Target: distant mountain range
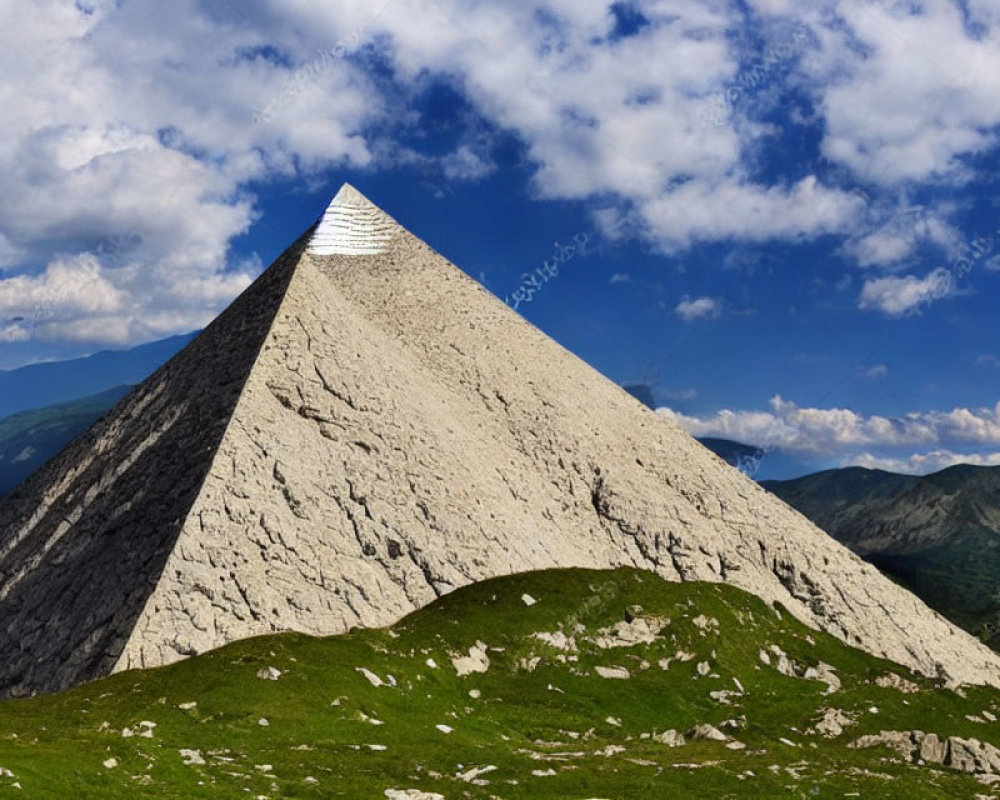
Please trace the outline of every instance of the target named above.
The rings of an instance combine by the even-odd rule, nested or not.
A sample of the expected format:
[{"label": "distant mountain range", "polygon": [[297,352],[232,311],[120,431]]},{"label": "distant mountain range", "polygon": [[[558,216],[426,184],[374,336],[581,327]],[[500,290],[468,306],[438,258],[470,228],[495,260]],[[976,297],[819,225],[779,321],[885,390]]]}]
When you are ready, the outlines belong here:
[{"label": "distant mountain range", "polygon": [[138,384],[187,345],[198,333],[194,332],[120,351],[104,351],[85,358],[37,364],[10,371],[0,371],[0,498],[8,493],[108,411],[134,384]]},{"label": "distant mountain range", "polygon": [[88,428],[126,394],[130,387],[119,386],[105,392],[85,398],[36,410],[20,412],[0,420],[0,497],[6,495],[32,473],[61,451],[63,447]]},{"label": "distant mountain range", "polygon": [[65,361],[35,364],[9,371],[0,371],[0,418],[22,411],[42,408],[105,392],[117,386],[138,384],[196,337],[194,332],[120,351],[103,351],[87,357]]},{"label": "distant mountain range", "polygon": [[899,475],[883,471],[854,468],[832,470],[789,481],[765,481],[761,484],[875,566],[916,593],[935,610],[995,646],[1000,646],[1000,467],[988,468],[962,465],[925,477]]}]

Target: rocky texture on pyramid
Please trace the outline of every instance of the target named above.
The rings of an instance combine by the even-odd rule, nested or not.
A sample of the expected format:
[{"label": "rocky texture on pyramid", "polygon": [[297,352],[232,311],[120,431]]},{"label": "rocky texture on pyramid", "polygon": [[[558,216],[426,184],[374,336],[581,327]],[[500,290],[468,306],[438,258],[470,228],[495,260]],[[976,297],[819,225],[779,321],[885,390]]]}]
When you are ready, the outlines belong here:
[{"label": "rocky texture on pyramid", "polygon": [[1000,659],[663,418],[650,411],[535,328],[349,186],[343,187],[322,219],[198,338],[0,506],[0,692],[8,696],[60,689],[119,670],[166,664],[243,637],[289,630],[332,635],[356,626],[384,626],[462,585],[498,575],[553,567],[637,565],[674,580],[726,581],[779,604],[799,619],[877,655],[956,682],[1000,684]]}]

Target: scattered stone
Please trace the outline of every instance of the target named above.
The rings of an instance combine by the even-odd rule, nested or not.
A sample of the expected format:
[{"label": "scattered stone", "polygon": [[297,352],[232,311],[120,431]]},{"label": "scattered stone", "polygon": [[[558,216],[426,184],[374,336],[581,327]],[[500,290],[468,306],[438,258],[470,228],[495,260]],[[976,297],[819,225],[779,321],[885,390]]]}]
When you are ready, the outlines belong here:
[{"label": "scattered stone", "polygon": [[882,688],[890,688],[895,689],[905,694],[914,694],[920,692],[920,687],[913,682],[906,679],[895,673],[888,673],[888,674],[880,676],[875,681],[876,685]]},{"label": "scattered stone", "polygon": [[802,677],[808,680],[816,680],[827,684],[826,694],[831,694],[840,690],[842,684],[840,679],[834,672],[835,668],[821,661],[816,667],[808,667]]},{"label": "scattered stone", "polygon": [[664,628],[671,623],[669,619],[634,617],[630,620],[621,621],[610,627],[599,629],[593,640],[594,644],[602,649],[608,649],[653,644]]},{"label": "scattered stone", "polygon": [[705,661],[698,663],[696,668],[698,675],[704,677],[709,675],[711,671],[711,666],[709,662]]},{"label": "scattered stone", "polygon": [[816,733],[826,738],[834,738],[841,735],[845,729],[855,724],[855,720],[841,709],[834,709],[828,708],[823,710],[823,715],[819,722],[811,729],[806,733]]},{"label": "scattered stone", "polygon": [[367,669],[362,667],[358,667],[354,669],[361,674],[372,686],[378,688],[386,685],[380,677]]},{"label": "scattered stone", "polygon": [[199,765],[204,765],[206,762],[200,750],[192,749],[180,749],[179,753],[183,760],[184,765],[188,766]]},{"label": "scattered stone", "polygon": [[708,724],[703,724],[695,726],[687,732],[687,737],[696,740],[728,741],[729,737],[717,728]]},{"label": "scattered stone", "polygon": [[481,776],[497,770],[496,766],[491,765],[486,767],[473,768],[466,771],[458,773],[456,777],[465,782],[477,785],[487,785],[490,781],[481,780]]},{"label": "scattered stone", "polygon": [[711,629],[719,630],[719,622],[717,619],[708,617],[702,614],[692,620],[693,624],[702,631],[708,631]]},{"label": "scattered stone", "polygon": [[118,765],[118,760],[112,757],[102,762],[103,766],[108,769],[115,769]]},{"label": "scattered stone", "polygon": [[463,677],[472,674],[478,674],[485,673],[489,670],[490,664],[490,660],[487,654],[487,645],[481,641],[477,641],[476,645],[469,648],[469,656],[464,656],[452,657],[452,663],[459,677]]},{"label": "scattered stone", "polygon": [[675,730],[671,729],[653,737],[654,740],[672,748],[686,745],[686,738],[682,734]]},{"label": "scattered stone", "polygon": [[272,666],[265,669],[261,669],[256,674],[257,679],[275,681],[280,679],[284,672]]},{"label": "scattered stone", "polygon": [[730,690],[719,690],[715,691],[712,691],[708,694],[711,698],[720,704],[730,706],[734,704],[734,698],[739,698],[743,696],[743,693]]},{"label": "scattered stone", "polygon": [[437,730],[445,734],[451,734],[454,730],[452,727],[445,724],[439,724],[435,726]]},{"label": "scattered stone", "polygon": [[392,789],[386,789],[384,793],[387,800],[445,800],[444,796],[436,793],[425,792],[415,789],[402,790]]},{"label": "scattered stone", "polygon": [[597,666],[595,668],[596,673],[601,677],[607,679],[629,679],[631,675],[628,669],[618,666],[609,667]]},{"label": "scattered stone", "polygon": [[194,701],[179,704],[178,708],[183,711],[191,711],[197,707],[198,703]]},{"label": "scattered stone", "polygon": [[262,718],[258,720],[258,725],[264,727],[265,727],[269,726],[269,722],[266,718]]},{"label": "scattered stone", "polygon": [[563,631],[558,631],[554,633],[541,632],[533,634],[534,638],[544,642],[557,649],[568,652],[578,652],[578,647],[574,637],[568,636]]},{"label": "scattered stone", "polygon": [[985,776],[1000,776],[1000,748],[973,738],[950,737],[943,739],[936,734],[919,731],[883,731],[878,734],[862,736],[847,746],[859,749],[883,746],[892,749],[909,762],[942,765],[960,771]]},{"label": "scattered stone", "polygon": [[530,595],[526,593],[522,595],[522,601],[526,606],[530,607],[536,604],[537,600]]}]

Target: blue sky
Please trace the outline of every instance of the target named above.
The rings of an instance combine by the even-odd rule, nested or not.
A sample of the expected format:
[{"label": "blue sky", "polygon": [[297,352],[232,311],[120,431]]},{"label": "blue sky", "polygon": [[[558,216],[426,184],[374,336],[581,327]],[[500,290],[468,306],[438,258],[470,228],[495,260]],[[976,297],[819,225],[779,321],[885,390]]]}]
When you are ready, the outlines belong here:
[{"label": "blue sky", "polygon": [[517,311],[615,381],[652,383],[661,412],[699,435],[725,436],[776,449],[805,469],[854,464],[923,473],[961,462],[1000,464],[1000,199],[1000,8],[991,0],[799,0],[641,0],[615,4],[569,0],[516,4],[470,0],[299,2],[152,2],[0,0],[0,87],[6,110],[0,132],[0,368],[135,344],[203,326],[318,215],[346,179],[502,298],[513,297],[534,273],[532,296],[518,295]]}]

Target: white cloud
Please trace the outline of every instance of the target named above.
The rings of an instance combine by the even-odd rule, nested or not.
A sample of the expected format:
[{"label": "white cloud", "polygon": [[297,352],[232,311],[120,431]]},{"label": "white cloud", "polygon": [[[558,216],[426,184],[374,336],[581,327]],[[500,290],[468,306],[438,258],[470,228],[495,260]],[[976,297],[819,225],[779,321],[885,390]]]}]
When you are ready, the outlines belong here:
[{"label": "white cloud", "polygon": [[491,163],[473,151],[470,147],[462,145],[456,151],[445,156],[441,161],[443,172],[446,179],[451,180],[476,180],[487,176],[495,170],[495,165]]},{"label": "white cloud", "polygon": [[1000,466],[1000,452],[981,454],[970,454],[958,453],[947,450],[939,450],[927,453],[914,454],[908,457],[878,456],[868,453],[843,459],[842,466],[857,466],[904,474],[924,475],[934,473],[961,464],[968,464],[987,467]]},{"label": "white cloud", "polygon": [[[92,3],[87,5],[42,0],[30,6],[0,1],[0,94],[5,110],[0,126],[0,266],[13,276],[0,281],[0,313],[16,305],[34,322],[26,328],[32,338],[124,343],[204,325],[249,282],[245,271],[227,269],[229,242],[253,222],[252,199],[240,190],[248,181],[338,163],[367,164],[371,158],[358,131],[364,120],[381,108],[377,94],[367,96],[367,80],[354,68],[335,69],[290,101],[291,116],[260,125],[250,124],[252,104],[278,87],[288,70],[268,61],[238,55],[269,41],[292,40],[288,31],[259,17],[213,18],[198,0],[180,0],[169,9],[145,3]],[[304,42],[292,50],[303,57]]]},{"label": "white cloud", "polygon": [[776,447],[787,451],[830,457],[846,452],[859,452],[867,448],[917,447],[1000,446],[1000,402],[996,407],[974,410],[959,408],[948,411],[913,412],[902,417],[862,416],[848,409],[802,408],[775,395],[769,411],[739,411],[723,410],[705,417],[683,415],[668,409],[658,409],[660,413],[676,421],[692,435],[728,438],[763,447]]},{"label": "white cloud", "polygon": [[863,371],[865,376],[872,379],[878,379],[886,377],[888,374],[888,367],[885,365],[875,365]]},{"label": "white cloud", "polygon": [[721,313],[721,306],[720,302],[710,297],[703,297],[692,299],[686,297],[675,308],[675,314],[685,322],[689,323],[701,319],[715,318]]},{"label": "white cloud", "polygon": [[[804,60],[803,70],[812,80],[819,96],[828,131],[822,147],[828,157],[883,185],[896,185],[915,180],[963,180],[967,173],[960,156],[982,152],[996,144],[994,128],[1000,121],[1000,52],[996,19],[986,22],[992,26],[978,39],[969,35],[960,5],[949,0],[926,0],[919,4],[879,4],[858,0],[842,0],[820,6],[835,6],[836,12],[825,25],[815,25],[823,46]],[[811,13],[815,20],[823,12],[817,7]]]},{"label": "white cloud", "polygon": [[631,281],[629,274],[625,273],[615,273],[611,278],[609,282],[612,284],[627,283]]},{"label": "white cloud", "polygon": [[22,325],[18,323],[9,323],[7,324],[0,324],[0,342],[10,343],[26,341],[31,338],[29,331]]},{"label": "white cloud", "polygon": [[869,280],[864,284],[858,303],[860,309],[880,311],[892,317],[900,317],[918,312],[921,308],[938,300],[952,296],[956,290],[954,275],[946,268],[938,268],[923,278],[913,276],[897,277],[893,276]]},{"label": "white cloud", "polygon": [[981,366],[1000,369],[1000,357],[990,354],[985,354],[978,357],[975,362],[977,366]]},{"label": "white cloud", "polygon": [[[435,78],[447,78],[492,127],[518,135],[535,170],[537,197],[600,201],[607,211],[601,225],[624,213],[628,223],[617,232],[645,236],[666,252],[704,240],[803,240],[826,234],[850,237],[855,257],[864,265],[889,266],[911,257],[918,241],[943,242],[954,234],[941,216],[905,232],[866,217],[864,200],[806,174],[774,184],[762,178],[751,153],[775,129],[752,122],[743,106],[773,102],[774,90],[787,83],[811,95],[825,132],[824,154],[855,175],[893,189],[914,181],[963,181],[965,157],[995,145],[1000,114],[1000,17],[988,0],[969,0],[968,14],[987,28],[973,38],[956,4],[945,0],[881,6],[868,0],[754,1],[768,49],[787,44],[794,31],[808,36],[752,90],[746,86],[747,66],[761,60],[730,34],[746,22],[737,4],[713,0],[642,0],[641,9],[651,23],[634,36],[613,40],[611,3],[552,0],[527,4],[484,3],[473,0],[344,0],[329,4],[265,0],[252,4],[180,0],[168,6],[137,2],[39,0],[29,4],[0,0],[0,183],[0,268],[17,278],[92,254],[100,261],[100,276],[122,301],[117,311],[54,309],[47,333],[89,336],[102,325],[126,338],[169,325],[188,330],[219,309],[246,283],[247,272],[228,264],[230,242],[254,222],[254,201],[245,188],[278,177],[315,177],[334,167],[377,168],[399,164],[399,131],[421,132],[421,119],[407,101]],[[867,283],[862,296],[865,306],[901,316],[952,290],[937,274]],[[434,156],[446,180],[479,180],[496,168],[473,141]],[[376,46],[400,83],[366,73],[361,51]],[[740,103],[715,121],[713,104],[732,86],[744,86]],[[129,242],[119,253],[101,252],[106,241]]]}]

